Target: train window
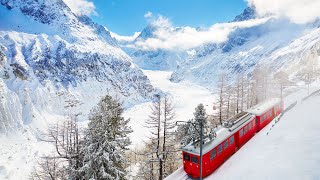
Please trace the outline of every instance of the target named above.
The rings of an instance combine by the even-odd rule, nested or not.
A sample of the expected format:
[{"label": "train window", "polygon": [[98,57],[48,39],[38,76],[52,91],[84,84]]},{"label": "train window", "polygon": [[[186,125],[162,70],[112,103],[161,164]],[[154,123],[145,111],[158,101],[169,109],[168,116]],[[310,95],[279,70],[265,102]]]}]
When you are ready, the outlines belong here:
[{"label": "train window", "polygon": [[243,129],[241,129],[240,132],[240,137],[244,136],[243,135]]},{"label": "train window", "polygon": [[252,125],[250,121],[249,126],[250,131],[252,129]]},{"label": "train window", "polygon": [[244,134],[248,133],[247,132],[247,126],[245,126],[244,129]]},{"label": "train window", "polygon": [[185,153],[183,156],[184,160],[186,161],[190,161],[190,155],[189,155]]},{"label": "train window", "polygon": [[210,160],[213,160],[216,156],[216,151],[217,150],[213,149],[210,154]]},{"label": "train window", "polygon": [[227,149],[228,147],[228,140],[226,140],[224,144],[224,149]]},{"label": "train window", "polygon": [[234,136],[233,136],[229,139],[229,143],[230,145],[234,143]]},{"label": "train window", "polygon": [[221,143],[218,147],[218,154],[221,154],[222,150],[222,145]]},{"label": "train window", "polygon": [[196,164],[198,164],[198,157],[194,156],[192,156],[192,162]]}]

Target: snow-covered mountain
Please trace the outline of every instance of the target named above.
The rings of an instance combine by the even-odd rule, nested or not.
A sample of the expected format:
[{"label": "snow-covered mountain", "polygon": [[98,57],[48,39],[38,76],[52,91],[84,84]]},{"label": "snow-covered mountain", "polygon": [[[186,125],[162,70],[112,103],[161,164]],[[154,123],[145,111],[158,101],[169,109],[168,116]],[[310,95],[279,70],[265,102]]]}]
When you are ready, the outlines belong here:
[{"label": "snow-covered mountain", "polygon": [[83,113],[80,117],[84,118],[101,97],[107,94],[114,95],[125,101],[125,107],[133,104],[150,100],[156,91],[151,85],[148,79],[138,67],[134,64],[129,56],[119,48],[116,42],[105,28],[93,22],[87,16],[76,16],[62,0],[45,0],[41,1],[27,0],[1,0],[0,11],[0,93],[0,132],[6,132],[27,125],[38,125],[50,120],[57,115],[64,115],[68,113]]},{"label": "snow-covered mountain", "polygon": [[214,87],[218,77],[222,72],[235,75],[240,74],[247,74],[251,73],[256,65],[260,63],[268,64],[271,73],[275,73],[278,71],[283,70],[292,75],[297,75],[309,61],[317,61],[320,55],[319,51],[320,39],[320,28],[313,26],[293,24],[286,20],[282,19],[271,19],[265,23],[254,27],[238,29],[230,34],[228,39],[225,43],[217,44],[207,44],[195,49],[195,53],[182,63],[179,67],[173,74],[171,78],[175,83],[185,79],[188,79],[208,87]]},{"label": "snow-covered mountain", "polygon": [[[193,49],[190,49],[190,52],[186,51],[181,51],[173,49],[166,49],[156,48],[152,49],[136,48],[136,46],[142,41],[146,41],[159,38],[160,40],[159,34],[164,33],[172,33],[172,34],[186,31],[190,27],[172,27],[169,21],[160,15],[159,20],[149,23],[140,33],[138,37],[136,37],[134,41],[126,42],[122,45],[123,50],[127,52],[131,56],[135,63],[139,65],[141,68],[151,70],[174,70],[184,61],[189,58],[188,56]],[[255,18],[256,16],[254,9],[247,7],[242,14],[236,16],[233,22],[249,20]],[[198,48],[198,56],[203,56],[207,53],[211,51],[215,48],[216,44],[209,43],[200,46],[203,48]],[[240,43],[244,40],[237,38],[238,42],[236,43]],[[197,28],[198,31],[205,30],[204,28]],[[226,50],[231,47],[225,47]]]},{"label": "snow-covered mountain", "polygon": [[127,43],[123,45],[123,50],[127,52],[131,57],[136,64],[143,69],[150,70],[172,70],[176,69],[179,65],[187,56],[186,52],[177,51],[173,51],[165,49],[147,49],[131,47],[135,44],[139,44],[142,40],[143,41],[149,40],[153,38],[159,38],[157,34],[160,31],[165,31],[168,33],[172,33],[176,32],[183,31],[183,28],[173,28],[168,26],[168,22],[160,16],[160,22],[152,22],[140,32],[139,36],[135,38],[135,40],[131,42],[127,42]]},{"label": "snow-covered mountain", "polygon": [[[133,47],[138,47],[136,51],[130,54],[133,59],[138,65],[144,69],[151,69],[170,70],[174,71],[171,78],[172,82],[177,82],[185,80],[189,80],[209,88],[214,88],[219,74],[223,72],[235,75],[240,74],[250,74],[258,63],[264,63],[270,65],[270,70],[273,74],[277,71],[283,70],[292,75],[291,78],[295,78],[309,61],[313,60],[316,61],[319,56],[319,48],[320,38],[319,21],[307,24],[296,24],[287,19],[271,16],[267,16],[261,17],[257,15],[254,8],[248,7],[231,22],[214,25],[207,30],[202,28],[192,29],[200,33],[216,28],[217,32],[217,36],[222,36],[221,32],[228,32],[227,37],[225,41],[213,42],[208,41],[205,43],[186,49],[177,49],[158,47],[152,48],[153,42],[159,42],[169,46],[171,42],[174,43],[178,38],[171,41],[172,35],[167,40],[156,36],[171,34],[181,35],[181,38],[186,37],[184,33],[191,27],[180,27],[176,28],[165,24],[164,28],[157,26],[160,23],[151,24],[141,31],[140,36],[132,44]],[[193,32],[189,33],[187,37],[192,38]],[[151,46],[143,48],[148,42]],[[210,33],[207,37],[211,35],[215,33]]]}]

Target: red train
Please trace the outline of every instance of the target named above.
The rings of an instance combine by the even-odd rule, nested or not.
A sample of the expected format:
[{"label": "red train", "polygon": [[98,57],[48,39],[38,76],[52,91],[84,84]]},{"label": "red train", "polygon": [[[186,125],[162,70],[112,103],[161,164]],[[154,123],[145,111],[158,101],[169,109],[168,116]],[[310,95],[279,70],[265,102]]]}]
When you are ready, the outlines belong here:
[{"label": "red train", "polygon": [[[239,114],[233,118],[224,123],[216,132],[216,137],[210,140],[203,145],[203,164],[202,162],[203,169],[202,173],[204,178],[213,172],[258,132],[262,129],[283,111],[283,102],[279,99],[276,98],[259,104],[249,109],[245,112]],[[200,158],[200,153],[199,142],[189,144],[182,149],[184,171],[191,177],[194,178],[200,178],[200,168],[199,164]]]}]

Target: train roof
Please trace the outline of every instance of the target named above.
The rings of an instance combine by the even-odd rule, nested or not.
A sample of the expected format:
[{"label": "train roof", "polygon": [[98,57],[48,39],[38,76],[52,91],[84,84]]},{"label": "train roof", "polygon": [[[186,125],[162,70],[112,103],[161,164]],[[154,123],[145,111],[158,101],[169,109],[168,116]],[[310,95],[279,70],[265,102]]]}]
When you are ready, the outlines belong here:
[{"label": "train roof", "polygon": [[254,106],[247,110],[247,112],[249,112],[257,116],[260,116],[271,108],[277,104],[279,104],[281,101],[282,100],[278,98],[275,98],[271,99],[267,101],[260,103]]},{"label": "train roof", "polygon": [[[251,120],[255,118],[255,116],[250,113],[242,113],[242,116],[235,120],[233,119],[235,118],[230,118],[234,121],[233,125],[229,127],[219,126],[217,130],[216,131],[216,137],[212,139],[207,140],[203,146],[203,155],[207,153],[214,148],[231,136],[240,129],[250,122]],[[199,142],[194,142],[196,143],[191,143],[184,147],[182,150],[191,154],[201,155],[200,154],[200,147]]]}]

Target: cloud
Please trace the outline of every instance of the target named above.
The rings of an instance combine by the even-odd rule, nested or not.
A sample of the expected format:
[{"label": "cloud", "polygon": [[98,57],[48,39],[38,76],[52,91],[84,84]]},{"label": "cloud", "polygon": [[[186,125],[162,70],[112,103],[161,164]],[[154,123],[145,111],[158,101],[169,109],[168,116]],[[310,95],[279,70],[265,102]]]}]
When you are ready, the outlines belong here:
[{"label": "cloud", "polygon": [[135,42],[135,44],[130,46],[139,49],[150,50],[163,49],[176,51],[183,50],[188,50],[197,47],[206,43],[221,43],[227,41],[229,34],[238,28],[243,28],[256,26],[264,23],[270,18],[264,18],[245,21],[240,22],[224,23],[215,24],[208,28],[200,30],[192,27],[181,27],[177,28],[173,27],[169,19],[162,16],[160,16],[150,24],[154,27],[153,37],[145,39],[141,39]]},{"label": "cloud", "polygon": [[261,16],[270,15],[270,14],[275,15],[279,17],[284,17],[289,18],[292,22],[296,23],[301,24],[312,22],[315,20],[320,17],[320,1],[318,0],[247,0],[248,4],[252,7],[253,5],[256,9],[257,13]]},{"label": "cloud", "polygon": [[71,11],[77,15],[86,15],[88,16],[92,14],[95,15],[97,15],[97,12],[95,10],[95,4],[94,6],[93,2],[86,0],[63,0],[66,4],[71,10]]},{"label": "cloud", "polygon": [[139,36],[140,32],[136,32],[131,36],[122,36],[110,31],[109,31],[112,37],[121,42],[131,42],[133,41]]},{"label": "cloud", "polygon": [[149,11],[145,14],[144,15],[145,18],[149,18],[153,16],[153,13]]}]

